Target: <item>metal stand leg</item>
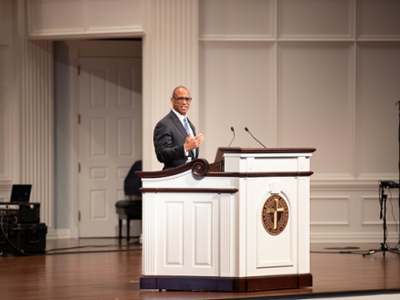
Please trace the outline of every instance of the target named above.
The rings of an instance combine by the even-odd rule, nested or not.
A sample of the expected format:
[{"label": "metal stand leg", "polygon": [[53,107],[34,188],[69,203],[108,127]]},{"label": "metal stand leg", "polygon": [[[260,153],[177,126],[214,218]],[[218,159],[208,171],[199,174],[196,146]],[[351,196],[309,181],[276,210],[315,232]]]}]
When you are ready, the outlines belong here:
[{"label": "metal stand leg", "polygon": [[[384,194],[384,188],[380,182],[380,188],[379,186],[380,191],[380,195],[381,213],[381,220],[383,217],[383,243],[381,243],[381,247],[378,249],[370,249],[368,253],[363,254],[364,257],[368,255],[371,255],[379,252],[383,252],[383,255],[385,255],[385,252],[389,252],[397,254],[400,254],[398,251],[390,250],[387,244],[387,233],[386,212],[386,205],[387,195]],[[383,209],[383,213],[382,215],[382,211]]]},{"label": "metal stand leg", "polygon": [[130,220],[129,216],[127,216],[127,240],[129,243],[130,237],[130,222],[131,218]]},{"label": "metal stand leg", "polygon": [[123,219],[119,218],[119,240],[123,239],[122,238],[122,220]]}]

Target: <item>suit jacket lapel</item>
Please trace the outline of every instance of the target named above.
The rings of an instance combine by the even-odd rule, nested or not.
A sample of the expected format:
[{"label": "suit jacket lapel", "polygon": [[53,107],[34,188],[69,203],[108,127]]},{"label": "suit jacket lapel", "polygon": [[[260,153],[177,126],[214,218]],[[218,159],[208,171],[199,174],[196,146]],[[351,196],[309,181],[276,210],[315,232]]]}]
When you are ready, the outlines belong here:
[{"label": "suit jacket lapel", "polygon": [[[194,159],[198,158],[199,152],[199,147],[197,147],[195,153],[196,151],[196,155],[195,156],[192,150],[191,152]],[[193,132],[194,136],[196,136],[196,133],[193,125],[190,121],[188,118],[188,120],[189,124]]]},{"label": "suit jacket lapel", "polygon": [[[188,134],[187,133],[182,123],[175,114],[172,110],[170,112],[170,116],[174,125],[177,127],[182,134],[185,140]],[[189,152],[193,158],[195,158],[197,158],[199,153],[199,148],[196,148],[196,156],[194,157],[193,152],[194,151],[189,151]],[[189,124],[195,137],[196,133],[193,124],[191,123],[189,119],[188,120]]]},{"label": "suit jacket lapel", "polygon": [[193,131],[194,136],[196,136],[196,133],[193,125],[190,121],[188,117],[187,119],[192,131]]},{"label": "suit jacket lapel", "polygon": [[186,131],[184,127],[181,122],[172,110],[171,109],[170,115],[174,124],[179,130],[182,134],[184,138],[185,140],[187,136],[187,135]]}]

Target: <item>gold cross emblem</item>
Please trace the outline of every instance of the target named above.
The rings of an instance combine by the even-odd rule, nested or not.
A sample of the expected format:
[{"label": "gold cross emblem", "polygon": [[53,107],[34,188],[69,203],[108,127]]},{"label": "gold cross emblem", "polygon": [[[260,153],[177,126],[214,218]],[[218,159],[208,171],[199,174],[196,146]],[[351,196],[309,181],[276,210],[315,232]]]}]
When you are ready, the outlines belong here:
[{"label": "gold cross emblem", "polygon": [[289,220],[289,209],[288,205],[283,197],[277,194],[273,194],[266,200],[263,206],[261,211],[261,215],[262,219],[261,220],[264,227],[267,232],[272,235],[278,235],[285,230],[287,224]]},{"label": "gold cross emblem", "polygon": [[283,213],[285,209],[277,207],[279,206],[279,201],[278,199],[274,199],[275,203],[274,202],[274,207],[270,208],[267,209],[267,213],[270,214],[274,214],[273,218],[274,220],[274,230],[278,229],[277,228],[278,217],[278,213]]}]

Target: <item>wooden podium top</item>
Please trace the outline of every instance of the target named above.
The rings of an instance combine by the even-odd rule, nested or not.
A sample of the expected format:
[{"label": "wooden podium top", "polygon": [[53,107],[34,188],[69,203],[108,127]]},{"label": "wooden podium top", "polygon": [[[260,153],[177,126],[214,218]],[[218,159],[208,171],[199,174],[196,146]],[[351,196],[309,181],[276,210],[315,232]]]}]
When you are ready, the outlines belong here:
[{"label": "wooden podium top", "polygon": [[257,154],[268,153],[280,153],[284,154],[293,153],[311,153],[317,150],[314,148],[244,148],[234,147],[230,148],[226,147],[221,147],[217,149],[216,159],[214,163],[209,164],[207,160],[203,159],[197,159],[175,168],[158,171],[140,171],[134,172],[142,178],[160,178],[175,175],[190,170],[192,170],[193,175],[197,177],[211,176],[216,177],[250,177],[291,176],[310,176],[314,173],[310,171],[301,172],[297,171],[291,172],[256,172],[252,173],[234,172],[224,172],[224,161],[220,161],[225,153]]},{"label": "wooden podium top", "polygon": [[232,148],[226,147],[219,147],[216,154],[215,161],[216,162],[221,160],[224,153],[239,153],[244,154],[249,153],[247,154],[254,153],[307,153],[314,152],[317,150],[314,148],[250,148],[230,147]]},{"label": "wooden podium top", "polygon": [[250,148],[230,147],[219,147],[218,150],[228,153],[303,153],[314,152],[317,150],[314,148]]}]

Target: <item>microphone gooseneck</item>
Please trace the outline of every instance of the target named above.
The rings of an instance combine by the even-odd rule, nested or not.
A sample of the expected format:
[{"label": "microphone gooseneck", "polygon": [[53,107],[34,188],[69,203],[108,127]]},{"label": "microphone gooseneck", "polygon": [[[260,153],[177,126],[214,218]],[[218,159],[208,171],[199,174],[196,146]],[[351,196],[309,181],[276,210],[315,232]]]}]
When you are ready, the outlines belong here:
[{"label": "microphone gooseneck", "polygon": [[[233,138],[228,146],[228,148],[229,148],[235,138],[235,136],[234,127],[232,127],[230,128],[233,133]],[[219,164],[219,172],[223,171],[222,170],[223,157],[222,157]]]},{"label": "microphone gooseneck", "polygon": [[233,132],[233,138],[228,146],[228,148],[229,148],[235,138],[235,132],[233,127],[231,127],[231,131]]},{"label": "microphone gooseneck", "polygon": [[260,141],[253,136],[247,127],[243,128],[246,130],[244,131],[247,131],[253,138],[254,139],[265,148],[266,148]]}]

